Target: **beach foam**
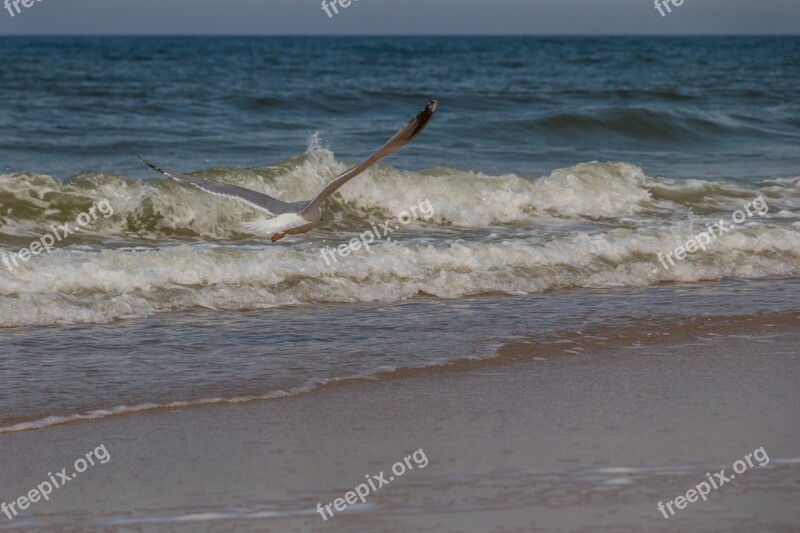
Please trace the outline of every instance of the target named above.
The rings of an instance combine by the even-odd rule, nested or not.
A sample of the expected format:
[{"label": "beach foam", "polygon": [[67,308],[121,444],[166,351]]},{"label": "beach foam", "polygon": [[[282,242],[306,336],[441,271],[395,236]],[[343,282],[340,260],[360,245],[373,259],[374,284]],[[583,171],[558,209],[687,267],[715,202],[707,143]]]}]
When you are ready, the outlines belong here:
[{"label": "beach foam", "polygon": [[[13,254],[54,224],[71,218],[100,196],[108,198],[115,215],[76,235],[48,255],[35,257],[16,268],[0,268],[0,327],[103,322],[192,307],[238,310],[321,302],[397,301],[427,294],[449,299],[489,293],[531,294],[553,289],[640,286],[662,283],[797,275],[800,271],[800,236],[799,232],[800,177],[765,181],[757,188],[731,183],[649,177],[638,167],[625,163],[584,163],[540,177],[492,176],[446,168],[411,173],[384,166],[371,171],[340,190],[326,207],[328,218],[321,229],[276,246],[243,231],[241,223],[259,216],[254,209],[168,180],[140,181],[89,173],[63,182],[30,173],[0,177],[0,191],[4,196],[0,254]],[[312,137],[306,155],[274,166],[257,169],[211,169],[201,175],[256,189],[289,200],[308,198],[347,166]],[[655,257],[684,243],[700,229],[742,207],[744,199],[764,195],[771,211],[714,242],[707,252],[694,254],[667,272]],[[435,215],[392,233],[391,238],[327,266],[320,253],[324,246],[336,246],[425,199],[430,200]]]}]

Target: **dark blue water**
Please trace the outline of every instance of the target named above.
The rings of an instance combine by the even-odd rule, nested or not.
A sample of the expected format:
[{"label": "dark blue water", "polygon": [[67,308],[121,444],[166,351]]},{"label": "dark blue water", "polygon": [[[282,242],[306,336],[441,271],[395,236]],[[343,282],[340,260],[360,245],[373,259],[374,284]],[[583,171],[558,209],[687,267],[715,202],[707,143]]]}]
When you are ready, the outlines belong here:
[{"label": "dark blue water", "polygon": [[33,172],[64,178],[86,170],[129,176],[149,175],[132,157],[139,152],[161,160],[178,161],[184,169],[205,169],[211,166],[254,167],[300,155],[311,132],[323,131],[323,139],[341,158],[357,159],[384,140],[381,131],[390,131],[433,96],[442,102],[436,126],[426,133],[426,141],[407,148],[399,168],[433,168],[441,165],[493,174],[537,175],[588,160],[618,160],[640,165],[652,176],[753,179],[796,176],[800,167],[800,37],[674,38],[466,38],[281,38],[0,38],[0,172]]}]

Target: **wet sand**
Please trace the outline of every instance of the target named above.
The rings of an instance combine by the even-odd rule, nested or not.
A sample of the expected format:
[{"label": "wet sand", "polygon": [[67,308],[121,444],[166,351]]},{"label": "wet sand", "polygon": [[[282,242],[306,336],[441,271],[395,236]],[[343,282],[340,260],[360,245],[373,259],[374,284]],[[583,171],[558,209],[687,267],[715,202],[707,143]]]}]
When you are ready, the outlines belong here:
[{"label": "wet sand", "polygon": [[[257,531],[639,531],[643,530],[718,531],[787,530],[800,528],[800,331],[796,314],[716,326],[712,320],[692,325],[662,324],[664,334],[621,336],[615,341],[543,347],[521,341],[496,359],[332,385],[295,397],[245,404],[147,412],[0,436],[4,465],[0,474],[0,501],[12,501],[102,443],[112,460],[89,469],[11,522],[0,514],[0,528],[80,530]],[[763,445],[771,461],[766,467],[754,467],[666,521],[657,510],[658,501],[670,501],[706,479],[706,472],[718,472]],[[368,475],[389,474],[393,463],[422,448],[429,465],[411,470],[368,496],[366,505],[355,505],[325,522],[315,508],[343,497]]]}]

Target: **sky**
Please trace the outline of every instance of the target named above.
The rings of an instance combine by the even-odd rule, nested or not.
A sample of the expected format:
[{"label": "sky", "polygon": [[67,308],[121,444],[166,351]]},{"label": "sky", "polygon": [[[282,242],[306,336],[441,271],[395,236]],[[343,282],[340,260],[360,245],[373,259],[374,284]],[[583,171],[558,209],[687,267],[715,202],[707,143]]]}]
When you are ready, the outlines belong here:
[{"label": "sky", "polygon": [[[529,34],[533,35],[580,34],[594,35],[619,34],[637,35],[644,34],[800,34],[800,0],[685,0],[662,17],[652,0],[352,0],[350,5],[329,16],[322,10],[321,0],[14,0],[33,3],[28,9],[19,4],[20,11],[0,9],[0,35],[186,35],[244,34],[249,35],[370,35]],[[656,0],[663,2],[682,0]]]}]

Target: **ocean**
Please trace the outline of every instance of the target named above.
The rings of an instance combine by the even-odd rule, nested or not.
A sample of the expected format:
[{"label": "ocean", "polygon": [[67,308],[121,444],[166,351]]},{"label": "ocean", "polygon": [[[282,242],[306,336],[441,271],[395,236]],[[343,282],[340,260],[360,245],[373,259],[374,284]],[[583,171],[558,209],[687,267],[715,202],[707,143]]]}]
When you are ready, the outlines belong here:
[{"label": "ocean", "polygon": [[[84,38],[0,38],[0,281],[0,434],[160,407],[243,402],[301,394],[328,383],[494,356],[510,342],[557,343],[587,327],[602,332],[667,319],[688,320],[796,312],[800,286],[800,37],[634,37]],[[274,243],[241,227],[259,216],[253,208],[161,178],[136,160],[137,153],[168,169],[244,186],[290,202],[313,198],[337,174],[369,155],[434,97],[440,106],[431,124],[411,145],[340,189],[324,206],[321,228]],[[110,210],[27,260],[8,258],[82,215],[102,201]],[[396,228],[370,245],[327,262],[322,250],[338,248],[384,221]],[[398,215],[427,201],[432,214],[397,225]],[[678,259],[680,249],[705,232],[708,245]]]}]

